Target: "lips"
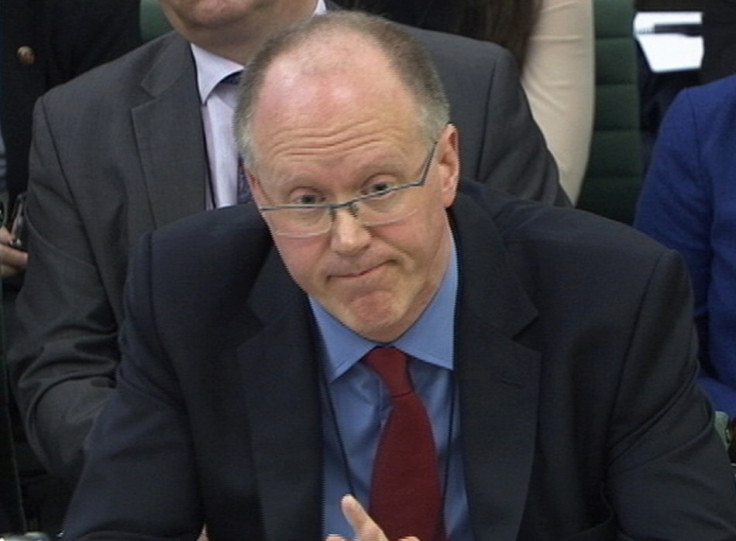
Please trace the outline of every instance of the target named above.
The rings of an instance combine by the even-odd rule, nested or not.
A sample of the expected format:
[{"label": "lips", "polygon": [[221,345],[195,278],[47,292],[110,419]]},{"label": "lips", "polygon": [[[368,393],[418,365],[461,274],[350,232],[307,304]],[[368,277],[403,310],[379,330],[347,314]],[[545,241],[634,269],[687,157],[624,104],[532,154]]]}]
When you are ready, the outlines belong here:
[{"label": "lips", "polygon": [[353,279],[366,277],[379,270],[379,269],[385,264],[381,263],[376,265],[365,268],[361,270],[355,270],[351,269],[332,273],[332,277],[343,279]]}]

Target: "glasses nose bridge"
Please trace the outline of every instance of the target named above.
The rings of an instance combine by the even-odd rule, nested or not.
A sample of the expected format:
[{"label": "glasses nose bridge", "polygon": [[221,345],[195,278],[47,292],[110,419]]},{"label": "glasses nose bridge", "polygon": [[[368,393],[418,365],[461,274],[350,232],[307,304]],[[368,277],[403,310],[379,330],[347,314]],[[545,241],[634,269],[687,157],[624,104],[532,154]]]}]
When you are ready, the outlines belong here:
[{"label": "glasses nose bridge", "polygon": [[346,209],[353,219],[359,220],[359,205],[358,207],[359,199],[352,199],[347,201],[346,201],[329,205],[328,209],[330,217],[332,223],[334,223],[336,216],[338,210],[342,209]]},{"label": "glasses nose bridge", "polygon": [[[363,229],[366,227],[359,215],[359,199],[352,199],[339,203],[331,204],[328,208],[330,215],[329,227],[328,231],[332,231],[332,235],[339,234],[343,234],[347,231],[355,231],[356,229]],[[347,221],[337,219],[337,211],[344,208],[351,219]]]}]

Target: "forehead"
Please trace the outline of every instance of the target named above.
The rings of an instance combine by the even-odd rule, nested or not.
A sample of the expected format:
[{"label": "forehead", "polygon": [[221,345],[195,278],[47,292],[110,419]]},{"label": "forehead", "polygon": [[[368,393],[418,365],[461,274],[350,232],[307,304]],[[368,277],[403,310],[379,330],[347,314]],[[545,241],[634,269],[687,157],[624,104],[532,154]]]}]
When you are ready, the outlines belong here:
[{"label": "forehead", "polygon": [[[310,153],[320,148],[345,152],[357,147],[382,141],[389,145],[406,144],[418,137],[417,106],[414,98],[392,70],[384,53],[372,43],[355,39],[346,39],[338,43],[333,39],[284,54],[269,67],[256,100],[251,123],[254,150],[260,158],[269,159],[284,154]],[[339,46],[344,46],[338,56],[333,48]]]}]

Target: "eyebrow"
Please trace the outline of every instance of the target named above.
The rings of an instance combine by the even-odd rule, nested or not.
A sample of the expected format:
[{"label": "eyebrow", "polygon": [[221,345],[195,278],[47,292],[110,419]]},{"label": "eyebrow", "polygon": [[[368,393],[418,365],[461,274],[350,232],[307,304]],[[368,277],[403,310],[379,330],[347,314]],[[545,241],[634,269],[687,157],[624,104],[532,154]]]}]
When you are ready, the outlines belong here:
[{"label": "eyebrow", "polygon": [[[399,178],[404,176],[405,165],[401,159],[397,157],[386,157],[382,159],[368,161],[364,164],[356,169],[354,179],[350,181],[353,186],[359,186],[378,175],[384,175]],[[274,179],[272,186],[277,190],[292,190],[300,188],[319,190],[323,190],[327,187],[323,185],[324,177],[308,177],[297,172],[297,174],[285,180]],[[405,176],[411,177],[412,173],[409,173]]]}]

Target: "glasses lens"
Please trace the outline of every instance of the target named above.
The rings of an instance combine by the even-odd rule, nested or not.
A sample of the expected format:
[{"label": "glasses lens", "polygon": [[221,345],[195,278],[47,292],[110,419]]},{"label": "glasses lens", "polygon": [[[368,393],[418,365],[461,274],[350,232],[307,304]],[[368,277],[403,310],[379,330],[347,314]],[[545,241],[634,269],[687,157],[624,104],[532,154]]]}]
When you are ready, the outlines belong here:
[{"label": "glasses lens", "polygon": [[265,213],[274,232],[281,235],[299,237],[309,236],[321,234],[329,230],[331,224],[331,220],[329,214],[329,209],[320,206],[315,208],[279,208],[267,213]]},{"label": "glasses lens", "polygon": [[361,199],[358,203],[358,217],[364,225],[378,225],[395,221],[401,218],[411,210],[411,195],[408,189],[411,185],[404,185],[384,194],[377,194]]}]

